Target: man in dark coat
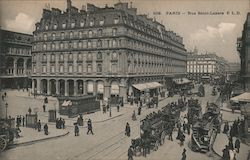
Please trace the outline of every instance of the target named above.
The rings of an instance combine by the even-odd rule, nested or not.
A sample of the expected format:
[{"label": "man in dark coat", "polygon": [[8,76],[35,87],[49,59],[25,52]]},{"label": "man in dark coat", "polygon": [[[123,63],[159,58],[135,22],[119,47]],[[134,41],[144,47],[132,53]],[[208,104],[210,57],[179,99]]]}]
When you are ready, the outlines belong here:
[{"label": "man in dark coat", "polygon": [[133,153],[132,146],[130,146],[128,150],[128,160],[133,160]]},{"label": "man in dark coat", "polygon": [[23,124],[23,128],[25,125],[25,117],[24,115],[22,119]]},{"label": "man in dark coat", "polygon": [[186,149],[184,147],[182,154],[182,159],[180,160],[186,160]]},{"label": "man in dark coat", "polygon": [[48,125],[46,123],[44,126],[44,134],[47,135],[48,135]]},{"label": "man in dark coat", "polygon": [[222,159],[225,160],[230,160],[230,158],[229,149],[227,145],[226,145],[224,149],[222,150],[223,154]]},{"label": "man in dark coat", "polygon": [[75,136],[79,136],[79,128],[77,124],[76,122],[74,132],[75,132]]},{"label": "man in dark coat", "polygon": [[39,133],[41,130],[41,124],[40,119],[37,124],[38,130]]},{"label": "man in dark coat", "polygon": [[43,105],[43,112],[47,111],[46,110],[46,107],[44,103]]},{"label": "man in dark coat", "polygon": [[141,106],[139,106],[138,109],[138,115],[141,115]]},{"label": "man in dark coat", "polygon": [[89,119],[87,123],[88,124],[88,128],[87,135],[90,131],[93,136],[92,126],[92,123],[90,119]]},{"label": "man in dark coat", "polygon": [[224,126],[223,133],[226,134],[227,134],[229,130],[229,125],[227,121]]},{"label": "man in dark coat", "polygon": [[127,123],[125,129],[125,136],[126,134],[129,138],[130,136],[130,126],[128,122]]},{"label": "man in dark coat", "polygon": [[235,142],[235,147],[237,150],[236,149],[237,153],[239,153],[240,145],[240,140],[237,138]]}]

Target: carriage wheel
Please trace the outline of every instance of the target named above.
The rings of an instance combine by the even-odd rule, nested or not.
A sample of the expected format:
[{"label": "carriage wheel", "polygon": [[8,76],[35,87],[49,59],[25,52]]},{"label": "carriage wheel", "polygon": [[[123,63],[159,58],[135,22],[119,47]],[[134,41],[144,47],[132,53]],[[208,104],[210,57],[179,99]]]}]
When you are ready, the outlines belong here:
[{"label": "carriage wheel", "polygon": [[165,135],[166,137],[165,131],[162,131],[161,135],[161,139],[160,144],[163,145],[165,141]]},{"label": "carriage wheel", "polygon": [[7,142],[5,138],[1,137],[0,140],[0,152],[4,151],[7,145]]}]

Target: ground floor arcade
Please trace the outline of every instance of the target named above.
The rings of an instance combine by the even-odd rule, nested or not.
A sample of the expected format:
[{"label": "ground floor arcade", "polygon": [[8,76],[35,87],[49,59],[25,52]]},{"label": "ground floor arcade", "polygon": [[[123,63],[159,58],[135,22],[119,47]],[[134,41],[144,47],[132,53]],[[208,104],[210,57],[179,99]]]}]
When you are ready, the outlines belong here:
[{"label": "ground floor arcade", "polygon": [[90,95],[94,95],[101,99],[110,98],[108,97],[116,96],[123,97],[123,101],[127,103],[127,97],[133,95],[136,88],[133,87],[134,84],[142,84],[148,82],[157,82],[163,85],[161,86],[162,90],[166,84],[166,80],[164,76],[160,77],[154,77],[150,78],[150,77],[139,78],[132,77],[134,78],[111,78],[113,77],[107,78],[51,78],[33,77],[32,82],[32,92],[36,94],[52,95],[57,96],[57,95],[66,96],[75,96]]}]

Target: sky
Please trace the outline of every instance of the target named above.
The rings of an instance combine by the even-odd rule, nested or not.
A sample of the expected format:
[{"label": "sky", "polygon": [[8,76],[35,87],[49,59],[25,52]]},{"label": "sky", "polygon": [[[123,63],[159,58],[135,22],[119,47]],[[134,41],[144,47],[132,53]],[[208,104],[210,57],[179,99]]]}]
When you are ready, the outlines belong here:
[{"label": "sky", "polygon": [[[236,48],[237,37],[241,37],[244,22],[245,22],[247,14],[250,10],[250,0],[169,0],[94,0],[72,0],[72,5],[80,9],[88,3],[94,4],[99,7],[104,7],[106,4],[111,7],[118,2],[126,2],[128,3],[137,9],[138,14],[147,14],[149,17],[154,18],[165,26],[167,30],[171,30],[183,37],[185,47],[188,51],[197,48],[200,54],[215,52],[219,56],[223,57],[230,62],[240,62],[239,55]],[[42,11],[45,7],[47,3],[51,8],[60,8],[63,12],[66,8],[66,0],[0,0],[0,26],[4,29],[19,32],[32,34],[36,23],[40,21],[42,15]]]}]

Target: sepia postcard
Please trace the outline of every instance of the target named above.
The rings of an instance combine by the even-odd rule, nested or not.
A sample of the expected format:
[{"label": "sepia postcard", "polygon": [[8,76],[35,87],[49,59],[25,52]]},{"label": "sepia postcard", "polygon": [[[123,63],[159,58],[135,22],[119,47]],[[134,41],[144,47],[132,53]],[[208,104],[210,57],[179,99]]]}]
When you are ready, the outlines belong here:
[{"label": "sepia postcard", "polygon": [[250,0],[84,0],[0,0],[0,160],[145,160],[250,160]]}]

